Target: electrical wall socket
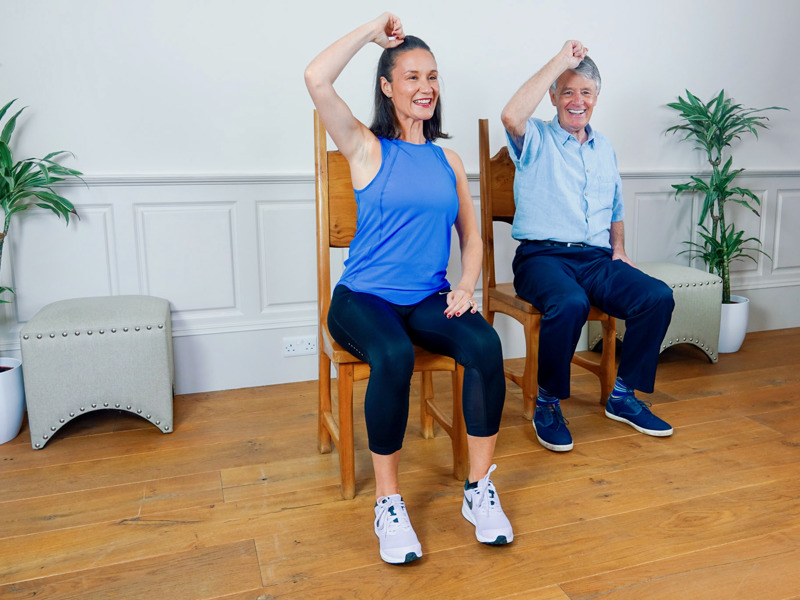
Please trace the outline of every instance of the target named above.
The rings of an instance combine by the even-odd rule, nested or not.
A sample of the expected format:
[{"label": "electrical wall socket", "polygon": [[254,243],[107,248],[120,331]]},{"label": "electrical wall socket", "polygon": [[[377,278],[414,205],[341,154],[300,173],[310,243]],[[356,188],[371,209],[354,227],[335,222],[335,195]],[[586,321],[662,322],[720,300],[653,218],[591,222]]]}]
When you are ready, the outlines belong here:
[{"label": "electrical wall socket", "polygon": [[283,347],[283,356],[288,357],[317,354],[317,335],[307,336],[287,337],[282,339]]}]

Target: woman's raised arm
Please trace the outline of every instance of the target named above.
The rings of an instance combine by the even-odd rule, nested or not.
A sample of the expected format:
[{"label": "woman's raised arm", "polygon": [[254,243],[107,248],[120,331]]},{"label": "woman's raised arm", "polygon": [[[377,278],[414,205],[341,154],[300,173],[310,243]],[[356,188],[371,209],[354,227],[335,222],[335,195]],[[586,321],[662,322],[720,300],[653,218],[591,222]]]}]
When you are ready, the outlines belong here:
[{"label": "woman's raised arm", "polygon": [[364,156],[367,145],[374,137],[365,125],[355,118],[348,106],[335,90],[333,84],[344,68],[358,51],[371,41],[385,48],[395,47],[403,42],[404,35],[400,18],[387,12],[357,28],[334,43],[315,57],[305,70],[305,81],[313,102],[325,127],[339,150],[353,166],[353,162]]}]

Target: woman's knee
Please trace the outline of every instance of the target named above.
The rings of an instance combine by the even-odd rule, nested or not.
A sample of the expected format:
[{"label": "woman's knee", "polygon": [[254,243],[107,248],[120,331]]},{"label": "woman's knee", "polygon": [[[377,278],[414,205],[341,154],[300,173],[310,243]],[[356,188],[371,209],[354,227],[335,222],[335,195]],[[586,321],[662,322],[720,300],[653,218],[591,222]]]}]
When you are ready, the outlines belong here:
[{"label": "woman's knee", "polygon": [[415,357],[413,344],[407,339],[390,339],[370,349],[367,360],[373,375],[379,375],[383,378],[397,379],[399,381],[404,381],[410,379],[413,372]]},{"label": "woman's knee", "polygon": [[481,370],[481,365],[489,365],[493,368],[502,363],[502,347],[500,338],[496,330],[481,317],[474,316],[475,325],[469,330],[467,335],[462,335],[459,341],[460,351],[460,363],[467,367],[474,366]]}]

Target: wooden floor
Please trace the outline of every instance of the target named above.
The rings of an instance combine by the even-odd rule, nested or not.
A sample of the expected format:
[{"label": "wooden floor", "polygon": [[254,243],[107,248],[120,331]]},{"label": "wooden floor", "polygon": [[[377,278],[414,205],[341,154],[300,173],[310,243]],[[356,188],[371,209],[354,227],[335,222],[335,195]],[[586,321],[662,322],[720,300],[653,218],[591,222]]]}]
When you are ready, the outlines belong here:
[{"label": "wooden floor", "polygon": [[[540,448],[530,424],[522,418],[520,389],[509,384],[493,479],[515,531],[514,543],[503,548],[480,545],[460,512],[462,482],[452,479],[448,438],[421,439],[413,408],[401,468],[403,493],[425,555],[407,566],[382,564],[372,527],[373,485],[360,405],[356,429],[357,497],[347,502],[339,497],[337,456],[316,453],[316,382],[310,382],[176,397],[174,433],[166,435],[134,416],[108,411],[83,416],[69,424],[42,451],[32,451],[27,427],[15,440],[0,447],[0,598],[88,599],[245,600],[284,598],[438,598],[613,599],[686,599],[763,600],[800,598],[800,328],[750,334],[742,350],[712,366],[697,349],[682,345],[661,356],[656,393],[651,396],[657,413],[676,427],[672,439],[649,438],[602,416],[597,381],[583,371],[573,373],[573,397],[563,405],[576,443],[573,452],[558,454]],[[447,380],[437,380],[438,395],[447,396]]]}]

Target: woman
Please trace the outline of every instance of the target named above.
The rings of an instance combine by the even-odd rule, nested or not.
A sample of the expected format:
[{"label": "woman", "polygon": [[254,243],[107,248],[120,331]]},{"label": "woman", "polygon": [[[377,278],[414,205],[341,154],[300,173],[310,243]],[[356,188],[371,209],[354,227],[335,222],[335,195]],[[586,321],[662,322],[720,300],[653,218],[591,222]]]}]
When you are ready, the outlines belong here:
[{"label": "woman", "polygon": [[[335,42],[312,61],[305,71],[306,84],[322,121],[340,152],[347,158],[359,208],[357,229],[343,275],[334,291],[328,319],[329,329],[336,341],[370,365],[371,373],[365,397],[365,416],[376,481],[375,532],[379,539],[381,559],[390,563],[407,563],[422,556],[421,546],[411,524],[400,493],[398,473],[399,456],[408,416],[410,382],[414,362],[413,343],[454,358],[465,367],[463,398],[471,470],[465,488],[461,514],[475,526],[477,540],[490,544],[507,544],[514,536],[489,477],[505,394],[500,341],[494,329],[479,315],[472,295],[481,267],[482,243],[463,165],[456,154],[431,143],[442,136],[437,64],[427,45],[420,39],[405,35],[399,18],[387,12]],[[370,129],[358,121],[332,85],[352,57],[370,41],[384,47],[376,76],[374,121]],[[450,235],[453,224],[459,234],[463,276],[452,290],[445,278],[450,246]]]}]

